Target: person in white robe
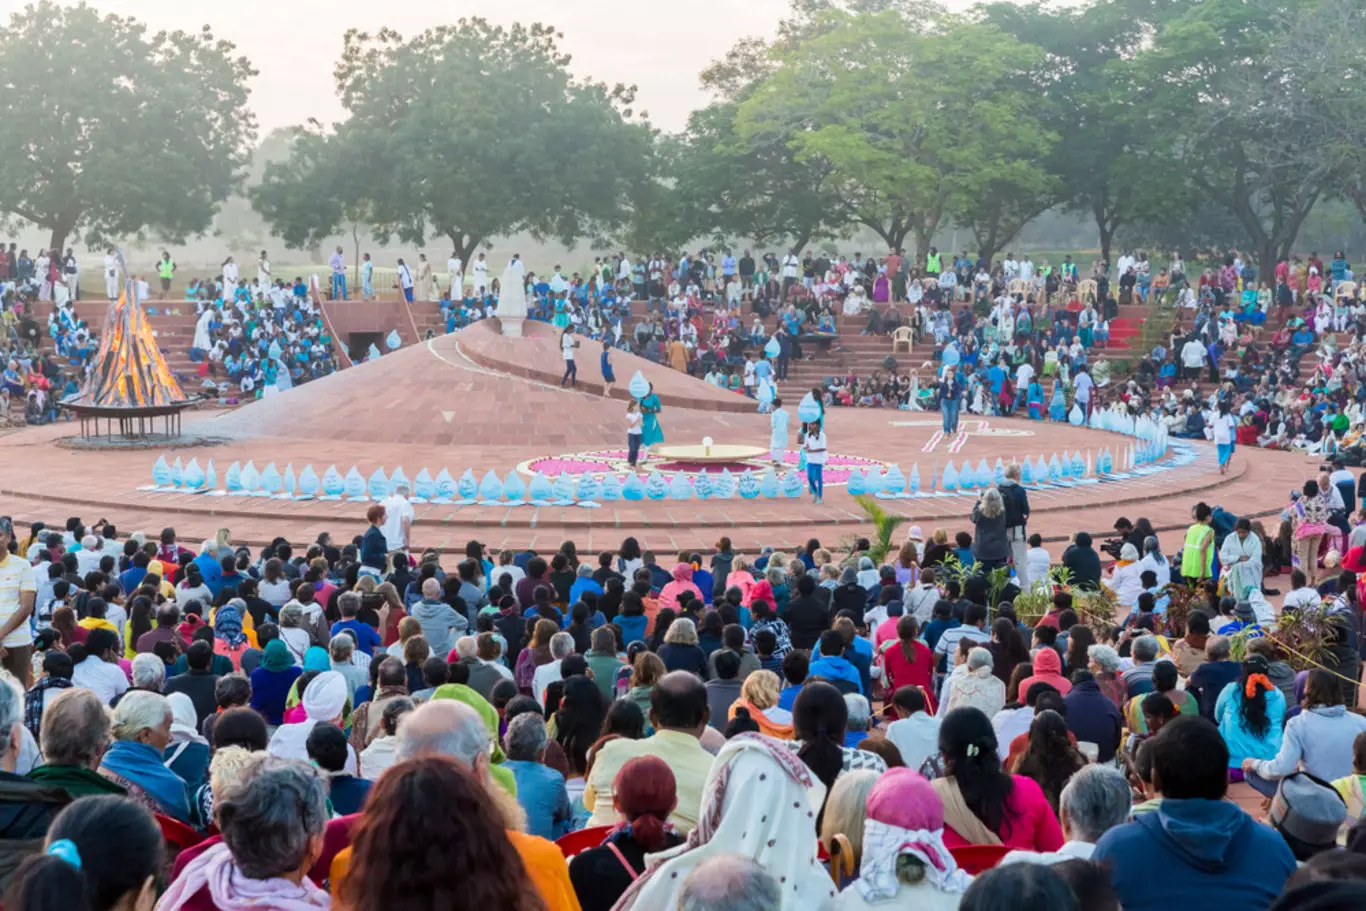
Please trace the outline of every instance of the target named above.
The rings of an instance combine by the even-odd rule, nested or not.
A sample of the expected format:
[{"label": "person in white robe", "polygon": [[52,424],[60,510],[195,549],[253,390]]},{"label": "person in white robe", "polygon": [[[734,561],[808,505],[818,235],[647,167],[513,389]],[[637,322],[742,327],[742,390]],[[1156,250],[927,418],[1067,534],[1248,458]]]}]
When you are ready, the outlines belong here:
[{"label": "person in white robe", "polygon": [[1260,591],[1263,577],[1263,549],[1261,537],[1251,532],[1250,522],[1246,519],[1238,519],[1234,533],[1226,537],[1219,551],[1219,558],[1229,593],[1239,600],[1247,600],[1249,591]]},{"label": "person in white robe", "polygon": [[222,265],[223,287],[223,300],[232,300],[235,296],[239,279],[239,273],[238,268],[232,257],[228,257]]},{"label": "person in white robe", "polygon": [[196,323],[192,347],[207,353],[212,346],[209,327],[216,315],[216,311],[206,307]]}]

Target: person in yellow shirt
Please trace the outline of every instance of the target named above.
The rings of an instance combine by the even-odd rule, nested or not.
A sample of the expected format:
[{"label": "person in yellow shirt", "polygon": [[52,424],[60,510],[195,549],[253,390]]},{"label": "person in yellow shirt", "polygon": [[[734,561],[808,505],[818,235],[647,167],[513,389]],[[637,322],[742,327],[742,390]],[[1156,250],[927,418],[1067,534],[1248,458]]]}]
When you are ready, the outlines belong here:
[{"label": "person in yellow shirt", "polygon": [[699,739],[706,730],[710,717],[706,688],[700,679],[688,672],[673,672],[661,678],[651,696],[650,719],[656,733],[642,740],[619,739],[604,744],[596,754],[583,796],[584,807],[592,813],[587,826],[615,825],[623,820],[613,803],[612,785],[618,772],[628,760],[642,756],[656,756],[668,764],[675,776],[678,802],[669,822],[685,834],[697,825],[705,782],[713,762],[713,755],[702,747]]},{"label": "person in yellow shirt", "polygon": [[[490,826],[501,824],[510,846],[520,858],[527,876],[548,911],[581,911],[562,852],[553,842],[521,832],[526,816],[513,798],[490,777],[490,757],[494,742],[477,710],[452,698],[426,703],[408,716],[398,731],[397,764],[384,774],[374,790],[385,793],[368,802],[354,833],[352,846],[340,852],[330,866],[330,885],[335,907],[374,911],[391,898],[395,884],[377,872],[384,869],[426,867],[427,827],[444,832],[458,824],[468,834],[436,836],[453,848],[467,838],[487,838]],[[467,896],[479,888],[475,878],[495,878],[505,886],[521,879],[505,869],[478,870],[455,856],[443,871],[432,871],[429,887],[459,889]],[[411,829],[417,850],[423,851],[421,862],[398,858],[378,847],[393,830]],[[532,904],[508,899],[493,883],[477,894],[495,903],[488,907],[515,911],[532,908]],[[454,776],[435,759],[452,761],[467,774]],[[359,881],[349,883],[354,854]],[[483,788],[477,795],[466,786],[471,779]],[[483,822],[484,835],[471,834],[471,829]],[[405,883],[408,889],[420,884]]]},{"label": "person in yellow shirt", "polygon": [[106,619],[108,607],[107,603],[103,598],[93,597],[86,600],[87,616],[79,621],[77,625],[87,630],[106,629],[118,636],[122,635],[116,625]]}]

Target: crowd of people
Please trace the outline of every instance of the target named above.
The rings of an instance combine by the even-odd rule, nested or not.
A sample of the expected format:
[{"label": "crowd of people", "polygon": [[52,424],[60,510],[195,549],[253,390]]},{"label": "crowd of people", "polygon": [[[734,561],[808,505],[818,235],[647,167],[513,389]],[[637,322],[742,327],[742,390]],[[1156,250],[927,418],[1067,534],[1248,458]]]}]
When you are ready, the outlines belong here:
[{"label": "crowd of people", "polygon": [[[1366,525],[1349,523],[1334,552],[1318,557],[1331,496],[1311,480],[1286,517],[1295,546],[1284,614],[1321,633],[1311,656],[1284,634],[1265,598],[1264,576],[1281,562],[1247,520],[1225,521],[1203,502],[1170,558],[1147,519],[1117,521],[1112,543],[1078,532],[1057,561],[1028,528],[1028,496],[1010,476],[974,505],[971,530],[910,528],[900,546],[880,558],[865,539],[838,553],[813,540],[796,552],[737,553],[728,539],[663,560],[634,539],[589,557],[567,540],[552,554],[468,546],[456,557],[414,547],[413,513],[402,490],[369,507],[363,534],[296,545],[279,537],[259,551],[235,544],[228,529],[193,545],[168,528],[151,537],[72,517],[61,529],[34,523],[24,535],[0,517],[0,857],[6,908],[256,909],[454,907],[719,911],[874,908],[1158,909],[1181,901],[1279,910],[1361,907],[1365,894],[1366,718],[1356,712]],[[1228,799],[1232,788],[1267,798],[1259,813]]]}]

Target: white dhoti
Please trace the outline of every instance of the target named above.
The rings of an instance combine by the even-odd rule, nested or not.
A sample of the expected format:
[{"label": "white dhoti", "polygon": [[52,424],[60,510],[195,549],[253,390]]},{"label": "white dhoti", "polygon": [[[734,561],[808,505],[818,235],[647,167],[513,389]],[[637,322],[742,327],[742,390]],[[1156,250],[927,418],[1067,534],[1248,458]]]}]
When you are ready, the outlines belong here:
[{"label": "white dhoti", "polygon": [[117,275],[106,274],[106,291],[108,299],[113,300],[117,299],[119,293],[118,286]]}]

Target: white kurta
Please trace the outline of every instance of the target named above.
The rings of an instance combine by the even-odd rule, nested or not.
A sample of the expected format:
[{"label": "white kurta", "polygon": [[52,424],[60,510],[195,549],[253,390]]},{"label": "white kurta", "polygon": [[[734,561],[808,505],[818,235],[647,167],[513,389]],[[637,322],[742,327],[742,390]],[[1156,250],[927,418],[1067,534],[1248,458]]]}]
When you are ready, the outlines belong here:
[{"label": "white kurta", "polygon": [[234,298],[239,278],[238,268],[236,264],[231,262],[223,265],[222,269],[223,279],[223,294],[224,300],[230,300]]},{"label": "white kurta", "polygon": [[193,342],[193,347],[207,352],[212,344],[209,332],[209,325],[213,319],[216,312],[211,308],[206,308],[199,318],[195,330]]},{"label": "white kurta", "polygon": [[1241,600],[1246,598],[1249,590],[1255,589],[1260,590],[1263,574],[1262,556],[1262,542],[1258,535],[1249,533],[1245,539],[1240,539],[1234,532],[1226,537],[1219,551],[1220,563],[1224,570],[1230,592]]}]

